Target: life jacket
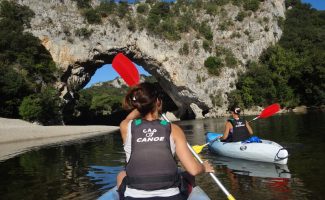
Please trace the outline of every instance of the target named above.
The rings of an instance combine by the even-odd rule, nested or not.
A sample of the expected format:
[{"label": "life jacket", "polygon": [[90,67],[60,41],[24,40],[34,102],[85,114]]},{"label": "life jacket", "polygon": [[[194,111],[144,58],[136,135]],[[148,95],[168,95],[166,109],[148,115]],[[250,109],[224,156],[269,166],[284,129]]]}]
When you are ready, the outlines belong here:
[{"label": "life jacket", "polygon": [[249,132],[246,126],[246,121],[240,118],[238,120],[234,119],[230,119],[228,120],[232,125],[233,127],[231,137],[232,137],[232,141],[230,142],[235,142],[247,140],[250,136]]},{"label": "life jacket", "polygon": [[170,144],[171,125],[167,121],[161,120],[148,121],[140,119],[136,119],[131,124],[131,153],[129,161],[126,165],[127,183],[128,187],[136,189],[149,191],[161,189],[166,189],[178,186],[178,169],[176,161],[171,151]]}]

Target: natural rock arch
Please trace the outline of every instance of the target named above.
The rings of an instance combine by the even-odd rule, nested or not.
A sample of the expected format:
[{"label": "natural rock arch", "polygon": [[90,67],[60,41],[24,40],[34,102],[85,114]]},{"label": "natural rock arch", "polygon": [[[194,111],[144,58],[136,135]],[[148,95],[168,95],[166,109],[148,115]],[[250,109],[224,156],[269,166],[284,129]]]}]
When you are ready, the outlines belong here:
[{"label": "natural rock arch", "polygon": [[[122,53],[134,62],[140,65],[157,80],[159,84],[167,95],[169,96],[178,108],[174,113],[179,119],[192,119],[196,118],[196,111],[193,111],[191,105],[196,104],[202,111],[202,115],[209,111],[209,107],[204,103],[195,98],[195,93],[184,87],[178,87],[174,85],[170,79],[169,74],[161,67],[161,63],[150,57],[143,54],[140,50],[133,46],[129,46],[127,47],[110,49],[103,53],[99,53],[94,56],[92,60],[88,60],[83,62],[76,62],[73,64],[69,65],[67,69],[62,76],[58,88],[61,93],[61,97],[68,103],[74,100],[75,96],[74,94],[84,87],[95,73],[97,69],[101,67],[105,64],[111,63],[117,53]],[[186,96],[182,95],[186,93]]]},{"label": "natural rock arch", "polygon": [[[26,30],[40,39],[42,43],[52,56],[53,60],[64,73],[60,80],[56,83],[56,87],[67,101],[74,99],[75,92],[84,86],[99,67],[106,63],[111,63],[114,56],[119,52],[126,54],[131,60],[141,65],[158,80],[160,84],[179,108],[178,116],[189,116],[198,118],[207,117],[214,117],[224,115],[228,106],[227,93],[233,90],[239,72],[245,71],[245,64],[258,58],[265,49],[278,41],[283,33],[277,21],[284,18],[285,8],[284,0],[273,0],[261,2],[258,10],[254,12],[241,21],[235,20],[242,8],[231,4],[225,5],[226,15],[211,16],[202,11],[198,12],[197,21],[201,23],[206,22],[211,28],[212,35],[211,42],[211,51],[204,48],[204,37],[198,37],[198,33],[193,30],[182,34],[180,40],[172,41],[152,35],[146,29],[128,30],[126,18],[122,20],[118,27],[111,22],[109,17],[103,18],[101,24],[89,24],[77,6],[76,1],[70,0],[61,1],[49,0],[31,0],[27,1],[19,0],[17,2],[27,6],[35,12],[35,16],[31,21],[31,27]],[[217,54],[216,47],[225,48],[232,52],[238,62],[232,66],[223,67],[219,76],[211,75],[204,65],[206,59]],[[228,30],[221,29],[221,25],[225,20],[233,22]],[[91,34],[86,37],[75,33],[81,30],[85,30]],[[186,44],[189,52],[185,55],[179,52]],[[136,5],[131,5],[132,14],[136,14]],[[100,0],[92,0],[92,5],[98,5]]]}]

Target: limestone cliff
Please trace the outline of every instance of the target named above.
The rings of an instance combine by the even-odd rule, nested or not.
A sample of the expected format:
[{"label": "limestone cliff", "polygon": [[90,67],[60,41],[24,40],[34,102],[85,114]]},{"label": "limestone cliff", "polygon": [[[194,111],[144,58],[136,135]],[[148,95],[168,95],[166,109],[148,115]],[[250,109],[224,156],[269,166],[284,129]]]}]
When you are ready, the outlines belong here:
[{"label": "limestone cliff", "polygon": [[[284,18],[285,7],[284,0],[264,0],[257,11],[252,13],[241,21],[235,20],[242,8],[229,4],[224,6],[225,13],[221,16],[212,16],[201,11],[197,15],[198,21],[207,21],[213,31],[213,47],[218,46],[230,49],[238,61],[236,67],[223,67],[219,76],[210,75],[204,65],[204,61],[215,52],[205,51],[202,47],[203,39],[197,37],[196,33],[190,31],[182,35],[179,41],[171,41],[149,35],[146,29],[131,31],[127,28],[126,18],[122,20],[119,27],[114,26],[108,18],[103,18],[103,23],[96,25],[87,23],[77,7],[75,1],[67,0],[19,0],[16,2],[28,6],[36,13],[31,23],[31,28],[27,30],[40,39],[42,43],[51,54],[58,67],[62,69],[63,75],[56,85],[64,98],[68,101],[74,97],[74,93],[85,86],[97,69],[104,64],[109,63],[118,52],[122,52],[137,64],[141,65],[158,80],[160,84],[173,100],[178,107],[178,116],[191,115],[197,117],[210,117],[224,114],[227,103],[227,92],[233,90],[238,73],[245,70],[245,65],[248,61],[257,59],[264,49],[278,41],[282,34],[278,21],[279,18]],[[82,28],[93,31],[89,38],[75,36],[73,33]],[[179,50],[185,43],[189,43],[189,51],[187,55],[180,54]],[[226,30],[220,28],[225,20],[232,21],[231,25]],[[136,5],[131,5],[131,12],[136,15]],[[100,1],[92,0],[92,6],[98,5]],[[198,49],[193,48],[194,43],[198,44]]]}]

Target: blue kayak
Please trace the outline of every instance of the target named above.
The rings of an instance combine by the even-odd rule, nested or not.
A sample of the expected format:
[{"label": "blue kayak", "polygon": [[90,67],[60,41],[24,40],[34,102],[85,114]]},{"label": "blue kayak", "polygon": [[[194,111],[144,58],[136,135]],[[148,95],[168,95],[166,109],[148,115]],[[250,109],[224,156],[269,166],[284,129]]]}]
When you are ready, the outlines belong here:
[{"label": "blue kayak", "polygon": [[[195,186],[192,190],[192,191],[188,199],[189,200],[210,200],[210,199],[207,195],[199,186]],[[119,200],[119,196],[117,192],[117,188],[115,185],[115,187],[111,189],[98,198],[98,200]]]},{"label": "blue kayak", "polygon": [[208,145],[210,150],[215,153],[222,156],[241,159],[255,161],[283,164],[283,165],[287,164],[289,154],[287,150],[283,147],[277,143],[269,140],[261,140],[258,142],[222,142],[218,140],[214,141],[217,137],[221,137],[223,134],[219,133],[209,132],[206,135],[206,142],[212,142]]}]

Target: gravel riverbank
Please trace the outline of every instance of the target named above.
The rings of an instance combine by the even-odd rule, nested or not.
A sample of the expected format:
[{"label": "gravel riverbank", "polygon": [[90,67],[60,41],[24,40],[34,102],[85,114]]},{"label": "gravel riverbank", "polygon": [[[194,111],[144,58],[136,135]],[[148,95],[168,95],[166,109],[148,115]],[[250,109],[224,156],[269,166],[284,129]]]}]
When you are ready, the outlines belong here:
[{"label": "gravel riverbank", "polygon": [[15,119],[0,118],[0,160],[4,160],[10,158],[14,156],[32,149],[37,148],[48,145],[86,138],[94,136],[106,134],[119,130],[119,127],[115,126],[42,126],[26,122],[26,121]]}]

